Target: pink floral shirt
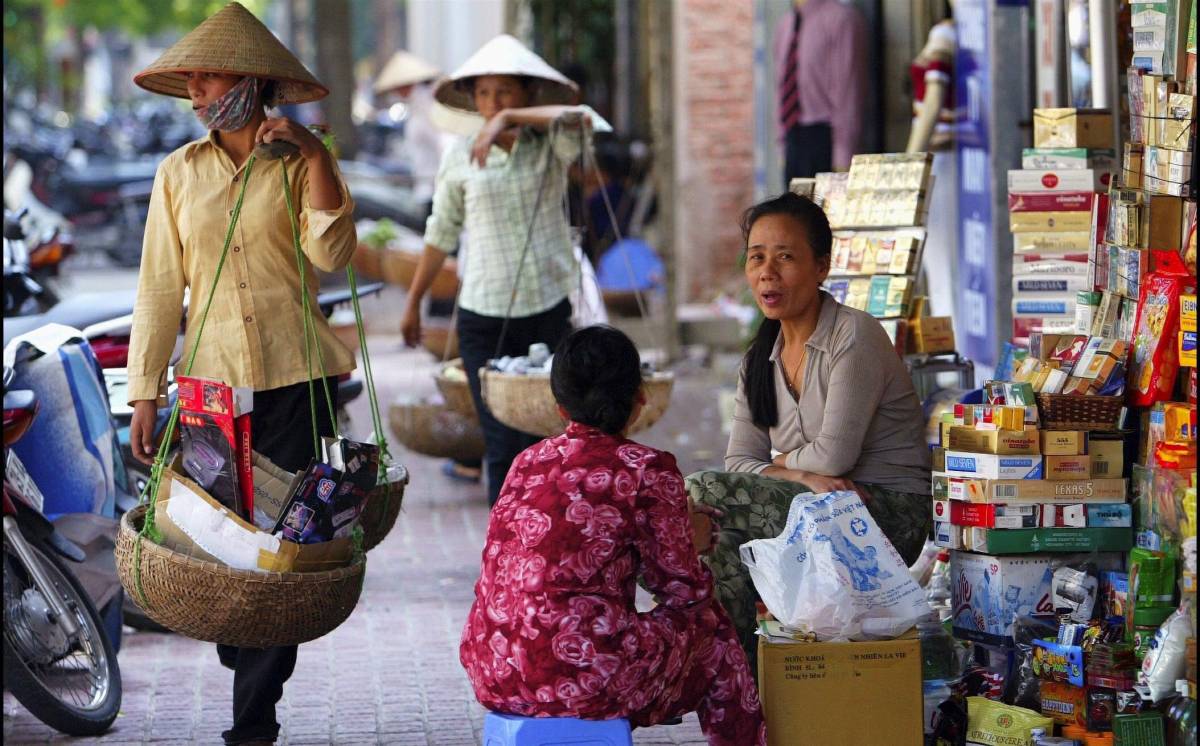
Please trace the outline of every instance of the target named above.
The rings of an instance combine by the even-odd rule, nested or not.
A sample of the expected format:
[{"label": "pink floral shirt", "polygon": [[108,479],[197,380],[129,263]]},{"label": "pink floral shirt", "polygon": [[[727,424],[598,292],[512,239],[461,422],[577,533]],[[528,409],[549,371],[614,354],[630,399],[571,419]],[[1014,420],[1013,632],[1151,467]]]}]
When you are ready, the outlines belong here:
[{"label": "pink floral shirt", "polygon": [[[672,455],[572,422],[563,434],[530,447],[515,460],[490,518],[475,599],[462,636],[459,655],[481,703],[490,709],[518,714],[595,718],[620,717],[650,705],[691,656],[688,645],[705,638],[725,615],[711,602],[712,577],[693,549],[684,482]],[[637,614],[633,601],[638,576],[660,603],[653,613]],[[752,680],[748,695],[757,703]]]}]

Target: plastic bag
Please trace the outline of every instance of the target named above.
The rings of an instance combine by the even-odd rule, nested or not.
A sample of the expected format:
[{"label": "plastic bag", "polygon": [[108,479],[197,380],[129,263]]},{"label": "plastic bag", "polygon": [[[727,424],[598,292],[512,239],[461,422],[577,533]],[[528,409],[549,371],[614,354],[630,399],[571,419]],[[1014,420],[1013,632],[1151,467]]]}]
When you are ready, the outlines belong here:
[{"label": "plastic bag", "polygon": [[778,537],[751,541],[741,546],[742,558],[765,605],[786,628],[814,634],[820,640],[872,639],[896,637],[932,612],[922,590],[912,578],[904,561],[876,524],[856,491],[841,491],[817,495],[802,492],[793,499],[784,530]]},{"label": "plastic bag", "polygon": [[1139,687],[1149,694],[1151,701],[1159,702],[1174,692],[1176,680],[1183,677],[1186,666],[1186,642],[1193,635],[1189,607],[1185,604],[1168,618],[1157,632],[1143,661],[1139,679]]},{"label": "plastic bag", "polygon": [[970,697],[967,702],[968,706],[968,722],[967,745],[1011,744],[1015,746],[1033,746],[1031,730],[1039,727],[1048,731],[1053,728],[1053,720],[1029,709],[1007,705],[980,697]]}]

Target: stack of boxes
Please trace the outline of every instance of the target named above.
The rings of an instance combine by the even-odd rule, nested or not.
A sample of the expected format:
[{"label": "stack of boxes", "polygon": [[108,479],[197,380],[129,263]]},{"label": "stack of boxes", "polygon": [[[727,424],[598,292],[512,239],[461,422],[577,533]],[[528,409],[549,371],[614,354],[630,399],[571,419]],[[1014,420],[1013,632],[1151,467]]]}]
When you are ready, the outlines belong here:
[{"label": "stack of boxes", "polygon": [[1013,338],[1019,344],[1026,344],[1032,331],[1065,332],[1076,329],[1075,308],[1078,293],[1093,290],[1088,263],[1096,243],[1102,240],[1107,211],[1103,196],[1118,166],[1113,145],[1112,115],[1106,110],[1064,109],[1040,109],[1035,111],[1034,148],[1024,150],[1021,169],[1008,172],[1008,198],[1011,229],[1014,235],[1013,281]]}]

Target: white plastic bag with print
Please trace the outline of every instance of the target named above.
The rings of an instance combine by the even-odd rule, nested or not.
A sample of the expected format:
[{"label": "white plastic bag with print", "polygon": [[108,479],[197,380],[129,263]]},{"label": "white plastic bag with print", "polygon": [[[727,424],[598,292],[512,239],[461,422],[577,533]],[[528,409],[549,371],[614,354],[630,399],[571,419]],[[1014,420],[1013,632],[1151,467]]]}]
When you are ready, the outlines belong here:
[{"label": "white plastic bag with print", "polygon": [[817,495],[802,492],[793,499],[784,530],[778,537],[751,541],[741,546],[741,556],[765,605],[786,629],[813,634],[820,640],[875,639],[897,637],[931,612],[922,589],[912,578],[901,557],[882,532],[855,491],[841,491]]}]

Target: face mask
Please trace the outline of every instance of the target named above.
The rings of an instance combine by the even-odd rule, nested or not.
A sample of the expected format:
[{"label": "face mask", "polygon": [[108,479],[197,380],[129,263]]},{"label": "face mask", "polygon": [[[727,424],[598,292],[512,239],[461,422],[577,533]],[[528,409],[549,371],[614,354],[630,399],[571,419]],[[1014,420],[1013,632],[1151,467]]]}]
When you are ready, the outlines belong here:
[{"label": "face mask", "polygon": [[207,129],[229,132],[240,130],[249,123],[259,105],[259,98],[263,80],[247,75],[217,100],[197,111],[197,115],[201,122]]}]

